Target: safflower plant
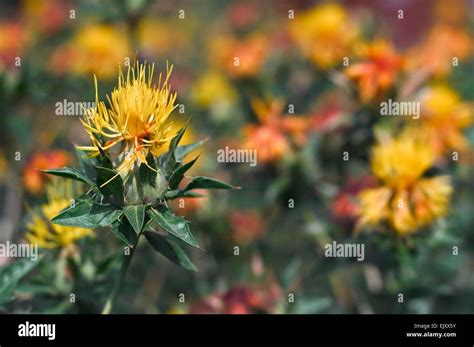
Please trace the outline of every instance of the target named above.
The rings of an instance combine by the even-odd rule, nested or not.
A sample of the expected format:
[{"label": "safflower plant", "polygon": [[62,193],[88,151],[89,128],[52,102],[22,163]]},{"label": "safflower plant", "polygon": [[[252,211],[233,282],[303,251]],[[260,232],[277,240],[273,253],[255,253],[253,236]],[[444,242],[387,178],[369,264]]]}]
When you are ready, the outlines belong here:
[{"label": "safflower plant", "polygon": [[[108,104],[99,100],[97,82],[95,78],[96,96],[95,108],[86,110],[81,121],[91,140],[91,146],[78,146],[80,164],[78,168],[65,167],[43,171],[48,174],[79,181],[88,186],[87,192],[76,197],[57,215],[50,220],[56,224],[90,229],[109,228],[126,246],[118,280],[102,312],[109,313],[135,251],[139,239],[143,236],[153,248],[174,263],[188,270],[197,271],[184,249],[184,245],[200,248],[187,220],[174,214],[168,206],[168,201],[180,198],[201,197],[195,189],[234,189],[232,185],[207,177],[201,176],[190,178],[186,185],[180,185],[186,173],[196,162],[199,156],[185,163],[186,156],[203,144],[204,140],[186,145],[179,145],[187,126],[182,127],[175,135],[170,135],[171,126],[168,119],[175,107],[176,93],[172,93],[168,81],[173,68],[168,68],[164,79],[160,73],[157,86],[152,84],[154,65],[141,64],[137,62],[134,67],[129,67],[126,76],[120,71],[117,86],[107,98]],[[168,151],[158,155],[158,151],[168,143]]]}]

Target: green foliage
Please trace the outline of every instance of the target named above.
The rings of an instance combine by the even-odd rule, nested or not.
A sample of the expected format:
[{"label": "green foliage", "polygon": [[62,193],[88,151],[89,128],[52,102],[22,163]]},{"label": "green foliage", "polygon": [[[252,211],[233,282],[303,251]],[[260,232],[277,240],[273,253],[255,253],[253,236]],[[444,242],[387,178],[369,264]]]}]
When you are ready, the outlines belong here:
[{"label": "green foliage", "polygon": [[138,239],[137,233],[133,229],[127,218],[122,218],[121,220],[117,220],[113,222],[111,228],[113,233],[123,242],[129,247],[133,247],[137,243]]},{"label": "green foliage", "polygon": [[236,189],[236,187],[232,187],[234,186],[228,184],[208,177],[204,177],[200,176],[192,179],[188,184],[184,190],[189,191],[195,189]]},{"label": "green foliage", "polygon": [[72,204],[57,215],[51,221],[57,224],[67,226],[75,226],[85,228],[96,228],[109,226],[122,215],[122,211],[111,205],[103,205],[95,203],[90,198],[85,200],[81,200]]},{"label": "green foliage", "polygon": [[41,261],[42,257],[38,257],[37,261],[33,261],[28,258],[22,259],[6,265],[0,267],[0,307],[13,299],[14,292],[17,286],[19,281],[25,276],[31,272]]},{"label": "green foliage", "polygon": [[156,209],[150,209],[149,214],[152,220],[158,224],[163,230],[175,236],[181,240],[195,247],[199,247],[196,240],[191,232],[189,227],[189,223],[183,218],[175,215],[168,209],[162,206],[161,206]]},{"label": "green foliage", "polygon": [[100,190],[104,197],[112,199],[116,203],[120,205],[123,204],[124,194],[124,188],[122,179],[118,173],[115,170],[99,166],[96,166],[97,174],[97,184]]},{"label": "green foliage", "polygon": [[[199,156],[186,163],[182,161],[189,153],[204,143],[203,141],[183,146],[178,146],[187,127],[183,127],[170,142],[169,151],[156,160],[150,153],[147,157],[147,161],[123,178],[113,167],[112,161],[103,150],[95,160],[80,157],[80,170],[72,168],[53,169],[44,172],[50,174],[80,181],[86,183],[93,189],[94,193],[83,195],[53,218],[52,222],[62,225],[89,228],[110,228],[115,236],[129,247],[135,247],[141,234],[145,233],[147,239],[154,249],[173,262],[186,269],[195,271],[196,269],[178,243],[167,236],[163,236],[152,232],[156,226],[168,235],[194,247],[200,248],[191,230],[188,221],[176,215],[165,205],[163,201],[184,197],[199,197],[203,195],[192,190],[196,189],[235,189],[232,185],[211,178],[199,176],[192,179],[184,189],[178,189],[185,174],[198,160]],[[96,176],[91,178],[91,167],[95,168]]]},{"label": "green foliage", "polygon": [[188,270],[197,271],[197,269],[191,261],[185,252],[178,243],[168,238],[153,232],[145,232],[145,236],[148,241],[153,248],[174,263]]},{"label": "green foliage", "polygon": [[94,182],[93,182],[88,178],[86,174],[76,169],[68,167],[66,167],[62,168],[45,170],[42,171],[48,174],[65,178],[71,179],[85,183],[92,187],[95,186]]},{"label": "green foliage", "polygon": [[146,206],[142,205],[129,205],[131,206],[126,206],[123,208],[123,212],[126,217],[136,233],[138,235],[141,233],[143,225],[144,225],[145,215]]}]

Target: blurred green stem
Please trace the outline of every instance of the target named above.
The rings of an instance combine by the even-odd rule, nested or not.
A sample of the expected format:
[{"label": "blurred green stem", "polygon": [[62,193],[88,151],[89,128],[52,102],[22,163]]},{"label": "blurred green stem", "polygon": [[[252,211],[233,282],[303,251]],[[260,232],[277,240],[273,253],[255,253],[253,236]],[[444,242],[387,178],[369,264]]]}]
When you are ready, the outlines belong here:
[{"label": "blurred green stem", "polygon": [[130,248],[130,255],[124,255],[122,261],[120,272],[113,289],[102,311],[102,314],[109,314],[113,307],[116,298],[124,280],[127,271],[129,267],[136,248],[138,241],[134,246]]}]

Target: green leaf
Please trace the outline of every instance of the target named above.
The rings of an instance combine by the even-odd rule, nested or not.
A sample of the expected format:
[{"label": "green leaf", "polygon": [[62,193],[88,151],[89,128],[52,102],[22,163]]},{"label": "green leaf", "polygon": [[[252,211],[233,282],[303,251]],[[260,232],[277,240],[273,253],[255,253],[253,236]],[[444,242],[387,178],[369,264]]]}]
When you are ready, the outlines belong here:
[{"label": "green leaf", "polygon": [[136,243],[138,241],[138,237],[136,233],[134,232],[133,228],[130,224],[126,218],[122,221],[118,220],[113,223],[112,224],[112,232],[123,242],[130,247],[133,247]]},{"label": "green leaf", "polygon": [[193,151],[198,148],[208,140],[206,139],[207,140],[202,140],[195,143],[190,144],[181,146],[178,146],[175,151],[175,157],[177,161],[182,161],[187,155]]},{"label": "green leaf", "polygon": [[149,214],[152,220],[156,222],[161,228],[183,241],[195,247],[199,248],[198,244],[196,240],[190,230],[188,222],[183,218],[175,215],[168,209],[162,207],[157,210],[153,208],[150,209]]},{"label": "green leaf", "polygon": [[229,184],[216,180],[212,178],[200,176],[197,176],[192,179],[188,184],[184,190],[187,191],[194,189],[235,189],[237,188]]},{"label": "green leaf", "polygon": [[87,158],[85,152],[76,148],[75,150],[76,152],[76,156],[77,156],[80,168],[80,171],[86,174],[86,175],[90,180],[94,180],[96,177],[96,171],[94,167],[94,160],[91,158]]},{"label": "green leaf", "polygon": [[113,169],[112,161],[111,160],[109,156],[102,148],[98,147],[97,147],[100,153],[100,156],[97,157],[97,163],[99,164],[98,166],[104,167],[109,169]]},{"label": "green leaf", "polygon": [[160,167],[161,171],[165,174],[166,177],[169,177],[174,171],[178,165],[177,161],[176,160],[173,156],[171,152],[167,152],[165,153],[159,157]]},{"label": "green leaf", "polygon": [[29,258],[25,258],[18,260],[6,265],[0,267],[0,306],[10,301],[13,297],[14,292],[19,280],[25,276],[29,273],[41,262],[42,256],[35,261],[34,261]]},{"label": "green leaf", "polygon": [[169,150],[173,155],[176,160],[174,153],[179,143],[183,136],[183,135],[187,128],[187,125],[186,125],[178,131],[176,135],[173,137],[170,143]]},{"label": "green leaf", "polygon": [[87,184],[92,187],[96,186],[95,185],[87,176],[78,170],[74,168],[66,167],[61,168],[44,170],[42,170],[42,171],[48,174],[58,176],[75,180],[80,181]]},{"label": "green leaf", "polygon": [[167,192],[164,197],[168,200],[172,200],[178,198],[184,197],[195,198],[204,197],[205,195],[191,191],[187,191],[178,189],[179,190],[175,190],[169,191]]},{"label": "green leaf", "polygon": [[67,226],[75,226],[85,228],[95,228],[109,226],[121,216],[122,211],[110,205],[104,205],[96,204],[89,200],[82,200],[66,208],[51,220],[57,224]]},{"label": "green leaf", "polygon": [[126,217],[130,223],[137,235],[139,235],[142,229],[144,223],[146,206],[142,205],[129,205],[131,206],[126,206],[123,208],[123,212]]},{"label": "green leaf", "polygon": [[113,201],[121,205],[123,204],[124,195],[123,182],[121,176],[114,170],[100,166],[96,166],[97,173],[98,175],[97,180],[97,184],[100,190],[105,197],[113,197]]},{"label": "green leaf", "polygon": [[161,156],[160,157],[160,166],[167,177],[174,172],[178,164],[178,160],[177,160],[175,155],[175,151],[186,129],[187,125],[185,127],[181,128],[178,132],[172,139],[169,146],[169,151]]},{"label": "green leaf", "polygon": [[191,261],[183,249],[174,241],[156,233],[146,231],[144,234],[149,243],[153,248],[171,261],[180,266],[186,269],[193,271],[197,271],[197,269]]},{"label": "green leaf", "polygon": [[184,177],[184,174],[192,167],[199,157],[198,155],[195,159],[179,167],[171,174],[169,182],[169,187],[172,189],[176,189],[179,185],[179,184]]},{"label": "green leaf", "polygon": [[156,169],[156,165],[154,157],[150,154],[149,154],[146,159],[147,159],[148,165],[142,163],[139,168],[139,180],[140,184],[144,185],[148,184],[149,185],[154,186],[156,178],[157,172],[151,169],[151,168]]}]

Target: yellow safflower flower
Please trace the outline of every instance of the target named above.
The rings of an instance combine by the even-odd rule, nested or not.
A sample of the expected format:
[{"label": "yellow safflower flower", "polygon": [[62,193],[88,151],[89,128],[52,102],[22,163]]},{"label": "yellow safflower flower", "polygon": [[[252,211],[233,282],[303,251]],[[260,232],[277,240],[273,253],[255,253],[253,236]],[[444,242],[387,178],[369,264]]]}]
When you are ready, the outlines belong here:
[{"label": "yellow safflower flower", "polygon": [[341,5],[334,3],[324,3],[302,14],[295,14],[295,19],[291,21],[289,29],[290,35],[302,52],[317,66],[322,69],[328,69],[333,67],[338,64],[342,64],[342,58],[351,54],[354,45],[358,39],[359,35],[359,31],[357,26],[349,17],[346,11]]},{"label": "yellow safflower flower", "polygon": [[93,230],[71,226],[64,226],[52,223],[49,221],[70,204],[72,200],[74,190],[71,181],[61,180],[54,180],[46,189],[47,192],[48,202],[41,207],[41,211],[32,215],[32,220],[27,226],[28,232],[24,238],[31,244],[36,244],[40,247],[46,249],[63,248],[67,248],[73,245],[79,239],[93,235]]},{"label": "yellow safflower flower", "polygon": [[129,172],[134,166],[136,161],[147,164],[146,156],[151,152],[154,156],[159,155],[160,148],[169,141],[174,134],[170,134],[171,128],[168,118],[175,107],[175,103],[177,94],[171,92],[171,88],[168,82],[173,68],[168,66],[166,75],[163,80],[160,73],[157,85],[152,85],[152,81],[155,64],[147,66],[137,62],[134,68],[129,67],[126,78],[120,70],[118,85],[107,98],[108,106],[102,101],[98,101],[97,80],[95,80],[96,88],[96,108],[89,109],[81,121],[91,140],[92,146],[78,146],[79,149],[90,152],[90,156],[97,156],[100,149],[107,151],[118,145],[117,161],[119,161],[118,172]]},{"label": "yellow safflower flower", "polygon": [[222,74],[210,70],[197,80],[196,84],[192,87],[191,97],[198,106],[206,108],[216,105],[228,105],[232,104],[236,101],[237,95],[236,91]]},{"label": "yellow safflower flower", "polygon": [[435,151],[439,155],[445,154],[448,150],[465,151],[469,149],[469,144],[462,131],[473,123],[474,119],[473,114],[474,106],[470,104],[463,102],[457,92],[445,84],[437,84],[424,89],[420,94],[420,98],[422,110],[420,121],[422,126],[428,133],[431,146]]},{"label": "yellow safflower flower", "polygon": [[70,72],[77,75],[87,75],[94,74],[102,78],[110,78],[116,75],[116,67],[124,61],[131,53],[131,46],[125,28],[103,24],[93,24],[81,28],[66,45],[60,46],[53,54],[50,61],[50,67],[53,71],[61,73],[66,73]]},{"label": "yellow safflower flower", "polygon": [[433,165],[435,158],[435,153],[429,145],[426,134],[408,129],[404,131],[397,137],[389,137],[380,141],[373,150],[371,164],[373,173],[381,182],[381,187],[363,190],[359,195],[360,206],[359,211],[360,218],[356,229],[369,225],[373,226],[384,222],[388,223],[398,234],[403,235],[409,234],[422,227],[431,223],[436,219],[446,214],[452,191],[452,187],[448,176],[441,176],[426,178],[422,175]]}]

